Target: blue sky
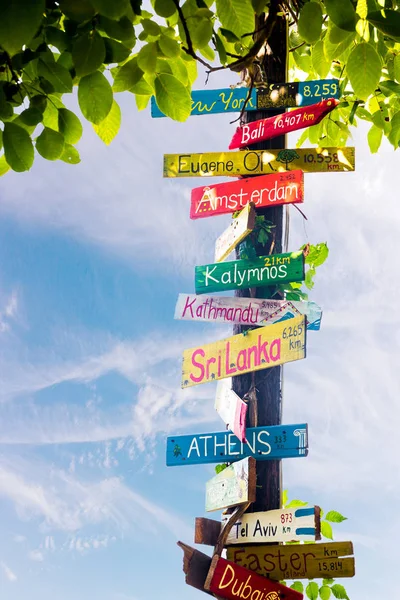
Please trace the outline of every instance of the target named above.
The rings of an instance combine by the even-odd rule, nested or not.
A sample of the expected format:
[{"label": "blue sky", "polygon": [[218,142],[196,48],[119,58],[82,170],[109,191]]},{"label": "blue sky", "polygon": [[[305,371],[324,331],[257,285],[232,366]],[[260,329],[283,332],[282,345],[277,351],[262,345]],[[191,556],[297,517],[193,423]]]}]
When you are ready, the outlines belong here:
[{"label": "blue sky", "polygon": [[[123,129],[108,149],[87,126],[80,146],[81,164],[50,163],[38,157],[29,174],[7,174],[0,182],[0,600],[70,600],[143,600],[199,597],[199,593],[185,585],[177,539],[192,544],[194,517],[203,515],[205,482],[214,474],[212,466],[165,468],[165,441],[168,434],[222,430],[214,408],[215,383],[179,390],[182,349],[229,335],[227,327],[172,320],[178,292],[194,292],[194,265],[213,261],[215,239],[229,223],[229,215],[194,222],[189,219],[189,190],[199,184],[199,179],[162,179],[163,153],[221,151],[227,148],[233,131],[232,114],[192,118],[183,125],[150,117],[149,110],[138,114],[133,97],[122,93]],[[290,495],[343,513],[349,520],[336,527],[336,538],[354,541],[357,576],[344,581],[352,600],[371,600],[389,593],[397,556],[393,533],[400,525],[395,509],[400,489],[397,465],[399,416],[399,362],[398,257],[400,252],[397,177],[399,156],[386,144],[376,156],[369,155],[363,126],[354,132],[356,173],[305,175],[305,224],[299,213],[291,208],[290,251],[307,242],[327,241],[331,252],[327,264],[319,270],[310,299],[324,307],[322,329],[308,336],[307,360],[285,366],[284,423],[309,423],[310,456],[283,462],[284,483]]]}]

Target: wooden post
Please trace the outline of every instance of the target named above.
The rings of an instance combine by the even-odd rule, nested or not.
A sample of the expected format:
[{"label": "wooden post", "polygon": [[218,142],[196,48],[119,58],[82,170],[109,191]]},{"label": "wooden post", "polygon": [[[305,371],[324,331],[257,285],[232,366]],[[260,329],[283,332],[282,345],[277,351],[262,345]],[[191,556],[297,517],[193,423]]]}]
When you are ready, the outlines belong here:
[{"label": "wooden post", "polygon": [[[264,371],[233,377],[233,389],[242,398],[251,390],[247,396],[249,400],[248,421],[248,427],[267,425],[281,425],[282,401],[282,366],[277,366]],[[268,41],[268,47],[265,55],[261,60],[266,78],[268,83],[287,82],[287,24],[285,16],[276,16],[276,21]],[[271,461],[257,462],[257,489],[256,502],[251,505],[250,511],[263,511],[281,508],[281,461]],[[273,235],[273,253],[282,253],[283,211],[282,205],[270,208],[264,208],[257,210],[257,215],[262,215],[274,224]],[[249,146],[250,149],[260,150],[273,148],[284,149],[286,145],[285,136],[280,136],[273,139]],[[235,291],[237,296],[250,296],[262,298],[271,298],[275,288],[267,287],[261,287],[256,289]],[[245,113],[245,121],[249,122],[283,113],[284,109],[278,109],[273,111],[250,111]],[[259,31],[265,24],[265,17],[263,13],[256,21],[255,31]],[[261,256],[269,252],[269,247],[257,246],[256,251],[257,255]],[[240,333],[249,328],[245,326],[234,326],[234,333]],[[275,2],[271,0],[271,9]]]}]

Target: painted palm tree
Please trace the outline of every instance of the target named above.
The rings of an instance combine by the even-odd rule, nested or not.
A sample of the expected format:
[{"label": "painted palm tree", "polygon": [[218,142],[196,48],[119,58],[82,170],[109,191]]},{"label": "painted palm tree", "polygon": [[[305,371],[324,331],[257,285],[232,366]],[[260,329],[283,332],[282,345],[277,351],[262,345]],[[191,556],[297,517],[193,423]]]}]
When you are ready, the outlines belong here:
[{"label": "painted palm tree", "polygon": [[180,446],[177,444],[175,444],[173,451],[173,455],[176,459],[177,458],[180,456],[182,456],[182,454]]}]

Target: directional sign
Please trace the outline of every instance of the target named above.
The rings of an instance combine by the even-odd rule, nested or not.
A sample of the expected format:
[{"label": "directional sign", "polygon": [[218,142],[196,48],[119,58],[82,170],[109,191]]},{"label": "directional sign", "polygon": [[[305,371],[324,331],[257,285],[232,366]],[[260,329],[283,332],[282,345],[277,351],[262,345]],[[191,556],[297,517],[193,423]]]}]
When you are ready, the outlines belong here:
[{"label": "directional sign", "polygon": [[[313,541],[321,539],[320,528],[320,509],[317,505],[309,508],[280,509],[262,512],[246,513],[233,526],[226,539],[225,545],[248,544],[261,544],[279,542],[302,541]],[[195,543],[213,545],[217,542],[218,536],[221,529],[229,519],[230,514],[224,514],[219,529],[213,520],[205,519],[206,526],[199,526],[197,522],[203,518],[196,518]]]},{"label": "directional sign", "polygon": [[256,460],[250,456],[227,467],[221,472],[215,476],[206,483],[206,511],[209,512],[252,502],[256,500]]},{"label": "directional sign", "polygon": [[315,331],[320,329],[322,310],[316,303],[303,301],[273,300],[266,299],[203,295],[187,294],[179,294],[175,310],[174,318],[181,320],[263,326],[286,320],[302,314],[307,317],[307,330]]},{"label": "directional sign", "polygon": [[286,172],[281,172],[224,183],[217,184],[211,187],[204,186],[192,189],[190,215],[191,219],[203,218],[221,214],[233,213],[242,208],[250,202],[254,203],[256,208],[268,207],[285,204],[303,202],[304,188],[304,174],[300,169]]},{"label": "directional sign", "polygon": [[221,262],[229,255],[240,242],[244,240],[246,236],[254,230],[256,215],[253,204],[249,203],[243,208],[239,214],[231,223],[225,231],[216,239],[214,262]]},{"label": "directional sign", "polygon": [[232,378],[227,378],[218,382],[215,401],[215,408],[217,412],[227,426],[238,438],[242,442],[246,442],[246,417],[248,405],[231,389],[232,385]]},{"label": "directional sign", "polygon": [[246,435],[247,443],[243,443],[232,433],[228,431],[217,432],[167,437],[166,460],[167,466],[171,466],[231,462],[235,462],[249,456],[259,460],[277,460],[285,458],[302,457],[308,455],[308,433],[307,424],[268,426],[247,429]]},{"label": "directional sign", "polygon": [[353,544],[349,542],[321,542],[317,544],[304,544],[278,546],[270,545],[244,546],[229,546],[227,550],[227,559],[259,574],[275,580],[298,579],[354,577],[355,571],[354,557],[350,557],[353,553]]},{"label": "directional sign", "polygon": [[317,124],[340,103],[337,99],[329,98],[309,107],[303,107],[277,116],[259,120],[249,123],[237,128],[229,146],[229,149],[243,148],[251,144],[257,143],[284,134]]},{"label": "directional sign", "polygon": [[229,600],[237,600],[237,598],[260,600],[303,600],[303,594],[259,575],[225,559],[215,555],[212,560],[210,570],[204,585],[205,589],[210,591],[219,598],[225,598]]},{"label": "directional sign", "polygon": [[[222,89],[200,90],[192,91],[192,106],[191,115],[204,115],[220,113],[238,112],[243,109],[250,111],[260,109],[272,109],[280,107],[291,107],[311,105],[325,98],[339,98],[340,93],[338,82],[333,80],[326,80],[273,84],[265,88],[252,90],[249,97],[249,88],[241,87]],[[153,96],[151,102],[151,117],[156,118],[165,116],[158,107]]]},{"label": "directional sign", "polygon": [[305,172],[328,172],[355,171],[355,147],[333,147],[323,148],[318,148],[277,149],[261,150],[252,150],[240,152],[217,152],[197,154],[164,154],[164,177],[194,177],[217,176],[262,175],[282,171],[300,169]]},{"label": "directional sign", "polygon": [[249,260],[241,260],[197,266],[195,268],[195,289],[197,294],[245,288],[266,286],[278,283],[303,281],[305,276],[304,269],[304,256],[302,250],[291,253],[269,255]]},{"label": "directional sign", "polygon": [[257,109],[270,109],[280,107],[290,107],[311,105],[324,99],[329,98],[340,98],[340,93],[339,86],[337,80],[323,80],[277,84],[271,84],[266,88],[257,89]]},{"label": "directional sign", "polygon": [[284,322],[252,330],[245,335],[240,334],[209,344],[185,350],[183,354],[182,375],[181,387],[184,388],[236,375],[268,368],[296,360],[304,359],[306,355],[306,320],[304,316],[299,316]]}]

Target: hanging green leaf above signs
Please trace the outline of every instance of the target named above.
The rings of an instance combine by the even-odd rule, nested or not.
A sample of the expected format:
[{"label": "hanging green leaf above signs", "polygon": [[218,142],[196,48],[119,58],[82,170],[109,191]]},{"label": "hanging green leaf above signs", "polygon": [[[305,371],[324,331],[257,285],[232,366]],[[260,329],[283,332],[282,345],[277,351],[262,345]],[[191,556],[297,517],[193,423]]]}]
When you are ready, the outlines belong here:
[{"label": "hanging green leaf above signs", "polygon": [[[219,71],[231,70],[231,86],[239,84],[238,74],[246,68],[247,84],[252,84],[261,51],[283,13],[288,16],[290,81],[308,82],[319,78],[340,80],[341,102],[337,110],[316,126],[305,129],[298,144],[307,142],[325,147],[340,147],[345,145],[353,128],[361,118],[372,123],[366,136],[371,152],[378,152],[384,137],[397,149],[400,143],[398,120],[400,89],[400,5],[397,1],[383,4],[375,0],[327,0],[300,2],[293,0],[217,0],[213,3],[207,0],[152,0],[145,8],[141,0],[60,0],[56,2],[41,0],[0,0],[0,131],[9,122],[25,130],[25,134],[8,127],[6,147],[0,151],[1,175],[8,171],[7,165],[15,170],[29,169],[32,164],[30,150],[39,151],[32,142],[40,136],[44,127],[57,131],[59,116],[57,110],[70,106],[66,96],[78,88],[79,109],[67,109],[99,127],[113,109],[113,113],[104,125],[100,137],[106,144],[118,132],[114,94],[128,92],[134,95],[138,110],[144,110],[152,96],[160,111],[174,120],[183,121],[190,117],[192,105],[191,92],[199,63],[208,73],[210,87],[219,88]],[[73,131],[72,116],[66,124],[60,116],[65,144],[74,145],[79,142],[79,126]],[[69,163],[76,162],[78,154],[65,145],[61,158],[67,153]],[[11,150],[17,138],[22,148]],[[44,151],[45,156],[54,156],[58,153]],[[386,113],[379,119],[378,111]]]}]

